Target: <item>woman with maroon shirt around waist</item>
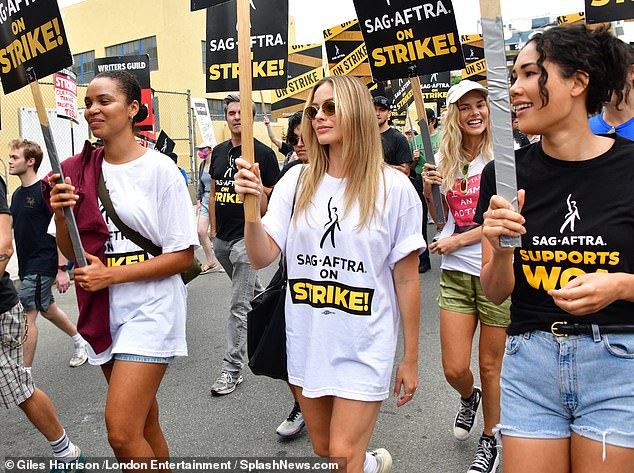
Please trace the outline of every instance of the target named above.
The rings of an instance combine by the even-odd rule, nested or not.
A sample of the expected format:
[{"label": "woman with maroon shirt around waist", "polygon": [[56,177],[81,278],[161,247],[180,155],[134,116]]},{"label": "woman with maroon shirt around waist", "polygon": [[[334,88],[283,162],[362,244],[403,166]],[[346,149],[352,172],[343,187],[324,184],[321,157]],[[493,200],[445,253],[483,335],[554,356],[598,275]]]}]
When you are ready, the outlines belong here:
[{"label": "woman with maroon shirt around waist", "polygon": [[[634,473],[634,274],[634,210],[631,201],[634,172],[634,143],[618,136],[593,136],[586,118],[614,94],[621,100],[629,65],[628,46],[602,28],[593,31],[583,25],[553,28],[533,37],[519,54],[512,72],[511,99],[523,132],[542,135],[542,141],[515,151],[521,214],[495,193],[494,169],[489,165],[483,172],[478,213],[483,221],[482,286],[488,298],[498,303],[511,295],[512,305],[501,378],[501,420],[498,429],[504,441],[504,473]],[[500,248],[500,235],[522,236],[522,248]]]},{"label": "woman with maroon shirt around waist", "polygon": [[[136,142],[132,127],[147,116],[147,110],[141,106],[141,89],[135,78],[127,72],[99,73],[87,87],[85,116],[94,135],[103,140],[103,160],[98,171],[103,177],[114,209],[121,221],[162,248],[162,254],[154,257],[126,237],[107,214],[97,208],[94,193],[88,200],[85,193],[97,191],[89,186],[72,183],[86,182],[80,177],[99,161],[82,160],[84,154],[68,159],[77,171],[68,174],[64,183],[59,182],[59,175],[53,175],[50,180],[57,183],[50,192],[50,204],[53,209],[58,246],[69,259],[73,252],[63,212],[65,207],[73,206],[82,193],[84,206],[92,202],[92,215],[96,214],[95,225],[102,227],[106,236],[104,260],[86,253],[89,265],[75,269],[75,281],[79,292],[95,293],[107,289],[109,310],[108,317],[104,322],[111,339],[105,345],[95,344],[89,348],[89,363],[100,366],[109,385],[106,399],[105,418],[109,442],[118,460],[168,459],[169,451],[159,423],[159,410],[156,395],[168,364],[177,356],[187,356],[185,329],[187,291],[179,274],[191,266],[197,238],[191,203],[180,173],[167,156],[145,148]],[[79,228],[86,228],[87,213],[77,212]]]}]

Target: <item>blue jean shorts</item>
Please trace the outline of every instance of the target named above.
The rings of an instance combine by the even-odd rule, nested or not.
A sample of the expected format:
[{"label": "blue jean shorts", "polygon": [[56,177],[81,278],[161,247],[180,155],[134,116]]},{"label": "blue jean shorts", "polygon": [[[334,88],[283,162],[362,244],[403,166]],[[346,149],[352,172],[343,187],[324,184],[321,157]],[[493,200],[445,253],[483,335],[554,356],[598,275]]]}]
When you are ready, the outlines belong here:
[{"label": "blue jean shorts", "polygon": [[502,435],[508,436],[539,439],[552,439],[569,438],[572,432],[589,439],[620,447],[634,448],[634,334],[600,334],[595,326],[595,334],[557,337],[548,332],[534,331],[519,335],[507,336],[501,376],[501,419],[497,429]]},{"label": "blue jean shorts", "polygon": [[211,193],[205,192],[201,200],[200,215],[200,216],[209,217],[209,210],[208,206],[209,202],[210,194]]},{"label": "blue jean shorts", "polygon": [[31,310],[36,309],[42,312],[47,312],[49,308],[55,301],[52,292],[52,287],[55,283],[55,277],[34,274],[32,275],[27,275],[22,279],[19,294],[19,298],[25,310]]},{"label": "blue jean shorts", "polygon": [[116,353],[114,356],[114,360],[127,361],[138,362],[143,363],[147,363],[168,364],[173,362],[175,358],[174,356],[166,357],[155,357],[142,355],[122,353]]}]

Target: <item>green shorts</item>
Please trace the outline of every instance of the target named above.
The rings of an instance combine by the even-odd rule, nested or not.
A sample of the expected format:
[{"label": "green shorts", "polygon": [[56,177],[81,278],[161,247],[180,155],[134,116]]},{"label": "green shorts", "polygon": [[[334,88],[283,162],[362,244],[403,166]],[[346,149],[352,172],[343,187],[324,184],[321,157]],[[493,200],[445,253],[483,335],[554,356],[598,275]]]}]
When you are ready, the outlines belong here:
[{"label": "green shorts", "polygon": [[440,280],[440,292],[437,301],[440,308],[454,312],[476,315],[483,324],[496,327],[507,327],[510,322],[510,297],[500,305],[495,305],[486,298],[480,283],[480,277],[458,271],[442,270]]}]

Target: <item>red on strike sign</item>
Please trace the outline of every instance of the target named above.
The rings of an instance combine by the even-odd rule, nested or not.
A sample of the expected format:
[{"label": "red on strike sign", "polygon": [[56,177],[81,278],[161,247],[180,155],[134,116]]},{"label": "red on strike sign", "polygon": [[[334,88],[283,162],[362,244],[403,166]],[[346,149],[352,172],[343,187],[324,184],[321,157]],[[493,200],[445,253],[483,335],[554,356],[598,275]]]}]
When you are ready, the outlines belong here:
[{"label": "red on strike sign", "polygon": [[75,75],[71,70],[64,69],[54,74],[54,86],[56,102],[57,117],[68,119],[78,124],[77,88]]}]

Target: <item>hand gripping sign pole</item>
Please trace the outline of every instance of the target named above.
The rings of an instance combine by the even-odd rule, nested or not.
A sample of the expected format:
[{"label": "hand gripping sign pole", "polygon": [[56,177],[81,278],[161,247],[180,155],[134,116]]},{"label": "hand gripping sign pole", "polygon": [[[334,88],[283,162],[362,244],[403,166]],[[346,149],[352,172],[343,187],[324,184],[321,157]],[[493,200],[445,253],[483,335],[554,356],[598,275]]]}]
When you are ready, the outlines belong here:
[{"label": "hand gripping sign pole", "polygon": [[[422,93],[420,80],[418,75],[410,76],[411,87],[413,92],[417,114],[419,118],[418,124],[420,129],[422,143],[426,161],[434,166],[435,163],[431,138],[424,101]],[[433,204],[434,202],[435,222],[438,225],[445,224],[444,211],[439,185],[433,185],[432,190]]]},{"label": "hand gripping sign pole", "polygon": [[[480,0],[481,20],[484,42],[491,115],[497,193],[511,203],[518,210],[516,173],[510,105],[510,99],[504,42],[504,36],[501,9],[499,0]],[[500,246],[508,248],[521,247],[521,237],[511,237],[502,235],[500,239]]]},{"label": "hand gripping sign pole", "polygon": [[[250,23],[250,4],[249,0],[237,0],[239,73],[240,107],[242,158],[253,165],[254,163],[254,145],[252,99],[252,75],[251,52]],[[244,208],[246,222],[253,222],[257,220],[257,201],[255,196],[248,194],[245,197]]]},{"label": "hand gripping sign pole", "polygon": [[[36,107],[37,112],[50,161],[52,172],[60,175],[63,182],[64,178],[50,126],[37,77],[33,68],[27,68],[26,72]],[[64,212],[66,223],[73,248],[78,267],[87,266],[87,261],[83,249],[76,221],[71,207],[65,207]]]}]

